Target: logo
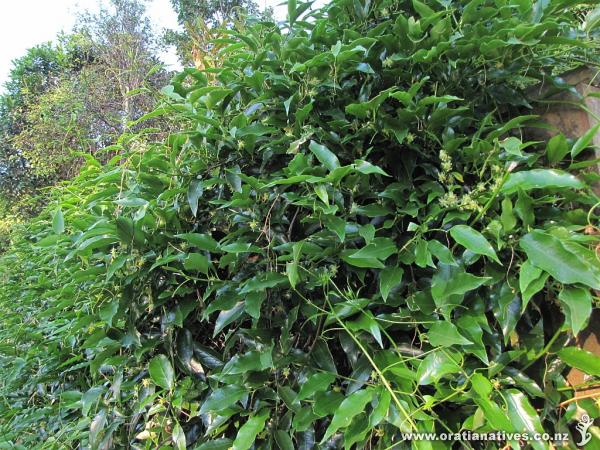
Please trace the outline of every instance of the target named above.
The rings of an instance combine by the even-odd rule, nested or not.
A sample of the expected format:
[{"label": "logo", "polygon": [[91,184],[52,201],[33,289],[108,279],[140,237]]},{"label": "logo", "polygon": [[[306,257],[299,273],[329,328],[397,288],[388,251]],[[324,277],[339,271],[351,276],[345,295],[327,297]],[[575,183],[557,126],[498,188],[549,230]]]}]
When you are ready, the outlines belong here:
[{"label": "logo", "polygon": [[576,444],[581,447],[587,444],[591,440],[592,436],[588,429],[593,425],[593,420],[587,415],[583,415],[577,424],[576,423],[575,429],[579,432],[581,436],[581,440]]}]

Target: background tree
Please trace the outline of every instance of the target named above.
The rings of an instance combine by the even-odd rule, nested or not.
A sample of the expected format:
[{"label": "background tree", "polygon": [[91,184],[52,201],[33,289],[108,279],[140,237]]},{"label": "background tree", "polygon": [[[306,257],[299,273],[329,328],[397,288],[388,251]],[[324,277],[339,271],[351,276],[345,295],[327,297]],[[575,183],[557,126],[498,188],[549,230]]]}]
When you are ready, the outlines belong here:
[{"label": "background tree", "polygon": [[98,152],[115,142],[118,136],[127,130],[130,122],[135,120],[149,110],[154,102],[152,93],[167,83],[167,73],[161,66],[157,56],[158,48],[150,23],[145,14],[145,2],[136,0],[112,0],[109,8],[102,8],[97,14],[81,13],[73,33],[60,35],[55,44],[47,43],[30,49],[23,57],[16,60],[6,87],[6,93],[0,99],[0,195],[13,209],[11,218],[14,222],[14,214],[29,215],[36,211],[35,204],[25,199],[40,193],[43,188],[77,175],[84,154],[91,154],[104,162],[115,153]]},{"label": "background tree", "polygon": [[172,6],[177,14],[178,22],[184,31],[167,30],[164,39],[165,43],[175,46],[180,60],[183,65],[193,65],[201,69],[209,66],[214,59],[217,48],[212,41],[219,36],[218,28],[229,28],[238,27],[249,17],[257,17],[263,19],[272,17],[272,8],[261,11],[256,3],[252,0],[171,0]]},{"label": "background tree", "polygon": [[31,192],[36,185],[47,183],[46,179],[35,172],[25,154],[24,149],[17,145],[15,138],[25,131],[30,125],[29,109],[31,105],[36,103],[44,94],[56,87],[68,66],[68,60],[61,48],[48,43],[44,43],[28,50],[24,56],[15,60],[5,87],[6,92],[0,99],[0,188],[4,197],[11,200]]},{"label": "background tree", "polygon": [[[153,100],[142,91],[135,91],[145,83],[156,86],[166,82],[165,71],[155,70],[160,64],[158,54],[158,43],[149,20],[146,16],[145,0],[111,0],[112,9],[102,8],[95,14],[88,12],[80,15],[76,31],[89,40],[90,46],[95,58],[95,64],[91,65],[84,74],[83,82],[89,95],[86,104],[88,108],[96,110],[96,115],[110,127],[122,132],[126,129],[129,121],[134,120],[150,109]],[[92,107],[92,98],[94,103],[100,100],[99,107]]]},{"label": "background tree", "polygon": [[244,15],[255,15],[259,14],[259,9],[257,4],[252,0],[171,0],[172,5],[177,14],[178,21],[182,26],[186,23],[193,23],[196,19],[200,18],[209,26],[213,27],[221,25],[226,22],[241,18]]}]

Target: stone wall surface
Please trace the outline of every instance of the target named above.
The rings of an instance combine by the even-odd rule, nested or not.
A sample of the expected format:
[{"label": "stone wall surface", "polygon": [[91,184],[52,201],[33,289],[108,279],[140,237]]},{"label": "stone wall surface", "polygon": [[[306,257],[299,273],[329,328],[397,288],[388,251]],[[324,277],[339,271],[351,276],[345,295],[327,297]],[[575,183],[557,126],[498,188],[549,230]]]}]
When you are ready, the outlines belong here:
[{"label": "stone wall surface", "polygon": [[[600,117],[600,69],[583,68],[564,74],[561,78],[568,84],[574,86],[574,92],[553,94],[551,86],[537,86],[530,91],[540,101],[535,110],[535,114],[539,114],[543,121],[552,126],[548,129],[537,128],[530,130],[531,138],[538,140],[547,140],[560,131],[568,138],[576,139],[580,137],[597,124]],[[595,311],[590,318],[587,328],[581,331],[576,341],[579,347],[589,351],[600,357],[600,311]],[[572,369],[567,376],[567,380],[571,386],[579,386],[588,382],[590,377],[586,374],[576,369]],[[576,390],[576,397],[583,398],[595,398],[600,397],[600,385],[589,387],[581,387]],[[600,129],[593,138],[596,159],[600,158]],[[600,195],[600,183],[593,187],[596,193]],[[600,165],[596,165],[594,169],[600,172]]]}]

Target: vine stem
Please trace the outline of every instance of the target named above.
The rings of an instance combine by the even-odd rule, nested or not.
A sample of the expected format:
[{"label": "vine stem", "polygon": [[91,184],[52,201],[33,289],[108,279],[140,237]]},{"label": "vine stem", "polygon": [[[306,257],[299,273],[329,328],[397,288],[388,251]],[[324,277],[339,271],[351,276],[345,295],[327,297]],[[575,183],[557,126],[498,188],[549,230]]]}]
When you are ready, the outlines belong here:
[{"label": "vine stem", "polygon": [[600,397],[600,393],[596,392],[579,396],[576,396],[570,399],[568,399],[564,401],[559,404],[559,407],[563,407],[573,402],[574,402],[585,399],[592,398],[596,398]]},{"label": "vine stem", "polygon": [[[347,327],[339,317],[326,294],[325,299],[331,311],[336,320],[344,330],[358,346],[373,368],[390,394],[399,411],[404,415],[405,419],[411,425],[412,429],[416,431],[417,427],[410,414],[405,409],[400,402],[394,391],[383,373],[372,358],[368,351],[356,337]],[[328,314],[330,313],[316,305],[296,289],[293,290],[303,299],[318,309]],[[331,281],[335,288],[341,293],[336,284]],[[318,339],[318,334],[314,340]],[[309,272],[308,269],[304,269]]]},{"label": "vine stem", "polygon": [[533,359],[520,370],[523,372],[533,365],[535,362],[545,354],[548,353],[549,348],[551,347],[556,340],[561,334],[562,331],[560,327],[555,334],[554,334],[550,340],[539,353],[535,355]]},{"label": "vine stem", "polygon": [[362,344],[346,326],[338,316],[328,298],[325,299],[335,318],[341,326],[348,334],[361,350],[378,375],[385,387],[392,397],[396,405],[405,417],[405,420],[408,421],[413,429],[417,430],[416,425],[409,414],[403,407],[391,386],[384,375],[370,355],[366,348]]}]

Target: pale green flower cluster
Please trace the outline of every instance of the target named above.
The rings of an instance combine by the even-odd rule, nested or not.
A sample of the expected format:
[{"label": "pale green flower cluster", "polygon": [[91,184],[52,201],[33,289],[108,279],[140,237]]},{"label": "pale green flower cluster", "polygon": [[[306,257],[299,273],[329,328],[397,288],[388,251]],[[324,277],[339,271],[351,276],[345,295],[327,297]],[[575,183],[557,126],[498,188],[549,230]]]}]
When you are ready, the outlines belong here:
[{"label": "pale green flower cluster", "polygon": [[493,191],[498,188],[502,180],[502,174],[503,168],[499,165],[491,165],[491,173],[490,182],[479,181],[473,189],[461,195],[457,195],[453,190],[456,186],[451,185],[454,181],[456,177],[451,173],[453,168],[452,158],[445,150],[441,150],[439,154],[441,165],[441,170],[438,176],[438,180],[449,189],[439,200],[440,206],[447,209],[458,209],[464,211],[469,211],[478,212],[482,211],[483,206],[479,201],[481,194],[487,191]]}]

